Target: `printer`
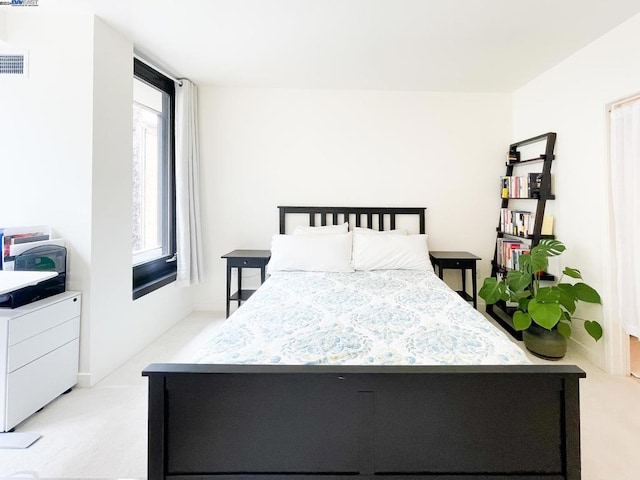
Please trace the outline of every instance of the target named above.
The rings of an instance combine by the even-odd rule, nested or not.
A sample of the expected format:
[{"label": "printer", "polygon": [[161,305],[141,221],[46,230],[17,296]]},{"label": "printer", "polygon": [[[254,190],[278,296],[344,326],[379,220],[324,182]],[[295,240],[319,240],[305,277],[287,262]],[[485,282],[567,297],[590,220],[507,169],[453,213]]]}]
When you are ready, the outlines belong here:
[{"label": "printer", "polygon": [[27,250],[15,256],[14,271],[52,271],[57,272],[56,276],[38,283],[0,294],[0,307],[7,308],[15,308],[64,292],[66,288],[66,268],[67,248],[56,245],[42,245]]}]

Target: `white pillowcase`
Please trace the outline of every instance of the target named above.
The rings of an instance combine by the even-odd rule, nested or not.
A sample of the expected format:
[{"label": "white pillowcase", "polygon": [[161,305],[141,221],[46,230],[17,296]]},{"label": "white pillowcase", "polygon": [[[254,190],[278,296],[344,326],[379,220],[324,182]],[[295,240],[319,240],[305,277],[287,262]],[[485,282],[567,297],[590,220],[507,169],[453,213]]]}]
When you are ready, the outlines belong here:
[{"label": "white pillowcase", "polygon": [[378,270],[395,269],[418,270],[433,270],[429,257],[427,245],[427,235],[383,235],[355,234],[353,240],[353,267],[357,270]]},{"label": "white pillowcase", "polygon": [[375,235],[407,235],[408,231],[405,229],[383,230],[384,231],[374,230],[370,228],[354,227],[354,234]]},{"label": "white pillowcase", "polygon": [[354,272],[351,262],[352,244],[352,233],[346,233],[337,235],[273,235],[271,246],[271,256],[268,266],[268,272],[297,270],[304,271],[343,272]]},{"label": "white pillowcase", "polygon": [[310,226],[297,226],[294,230],[293,234],[295,235],[304,234],[308,235],[323,234],[344,234],[348,233],[348,223],[346,222],[339,225],[331,225],[314,227]]}]

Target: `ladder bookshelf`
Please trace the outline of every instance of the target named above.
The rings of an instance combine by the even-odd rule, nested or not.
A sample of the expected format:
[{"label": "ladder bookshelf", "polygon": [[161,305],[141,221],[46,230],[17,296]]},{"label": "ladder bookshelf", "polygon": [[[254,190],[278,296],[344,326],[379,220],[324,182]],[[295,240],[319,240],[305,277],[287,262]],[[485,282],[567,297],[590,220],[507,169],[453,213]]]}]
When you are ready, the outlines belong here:
[{"label": "ladder bookshelf", "polygon": [[[505,174],[502,178],[502,202],[500,219],[498,224],[491,276],[506,275],[509,266],[513,269],[519,253],[538,244],[541,239],[554,238],[550,231],[543,234],[546,202],[555,198],[551,191],[551,168],[554,157],[556,133],[551,132],[510,144]],[[502,301],[486,307],[487,313],[515,338],[521,341],[522,333],[513,327],[512,316],[515,309]],[[545,151],[531,158],[521,159],[522,147],[538,144]],[[535,202],[535,210],[527,214],[519,210],[509,210],[516,200],[521,201]],[[539,163],[541,168],[524,176],[513,176],[521,167]],[[546,274],[541,279],[552,280],[553,276]],[[510,255],[507,260],[504,253]]]}]

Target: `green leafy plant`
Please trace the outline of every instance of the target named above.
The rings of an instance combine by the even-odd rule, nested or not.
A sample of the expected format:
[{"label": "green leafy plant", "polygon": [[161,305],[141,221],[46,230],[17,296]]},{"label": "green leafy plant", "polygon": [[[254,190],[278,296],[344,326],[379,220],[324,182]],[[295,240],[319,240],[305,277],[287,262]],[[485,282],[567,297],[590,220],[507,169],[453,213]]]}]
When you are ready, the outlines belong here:
[{"label": "green leafy plant", "polygon": [[[539,244],[532,248],[529,254],[524,254],[519,257],[519,269],[508,271],[506,277],[499,280],[493,277],[486,278],[478,294],[488,304],[494,304],[500,300],[514,302],[518,305],[513,317],[513,323],[516,330],[527,330],[534,323],[548,330],[556,329],[564,337],[568,339],[572,334],[571,321],[579,301],[600,304],[601,298],[597,291],[584,282],[562,283],[564,276],[579,280],[583,280],[580,271],[574,268],[566,267],[558,283],[550,286],[541,286],[541,275],[547,269],[549,257],[560,255],[567,248],[558,240],[542,240]],[[602,337],[603,331],[602,326],[596,321],[588,320],[584,322],[584,327],[588,334],[597,341]]]}]

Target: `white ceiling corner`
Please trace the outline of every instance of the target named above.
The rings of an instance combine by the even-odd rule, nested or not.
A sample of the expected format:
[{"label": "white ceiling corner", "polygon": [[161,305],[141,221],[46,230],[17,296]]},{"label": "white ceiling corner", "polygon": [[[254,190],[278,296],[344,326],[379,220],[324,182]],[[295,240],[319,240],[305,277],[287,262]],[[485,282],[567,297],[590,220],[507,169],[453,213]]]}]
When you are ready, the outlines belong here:
[{"label": "white ceiling corner", "polygon": [[177,76],[187,77],[200,84],[258,87],[449,91],[511,92],[560,62],[640,11],[640,0],[189,0],[91,0],[42,0],[42,6],[90,10],[134,42],[137,52]]}]

